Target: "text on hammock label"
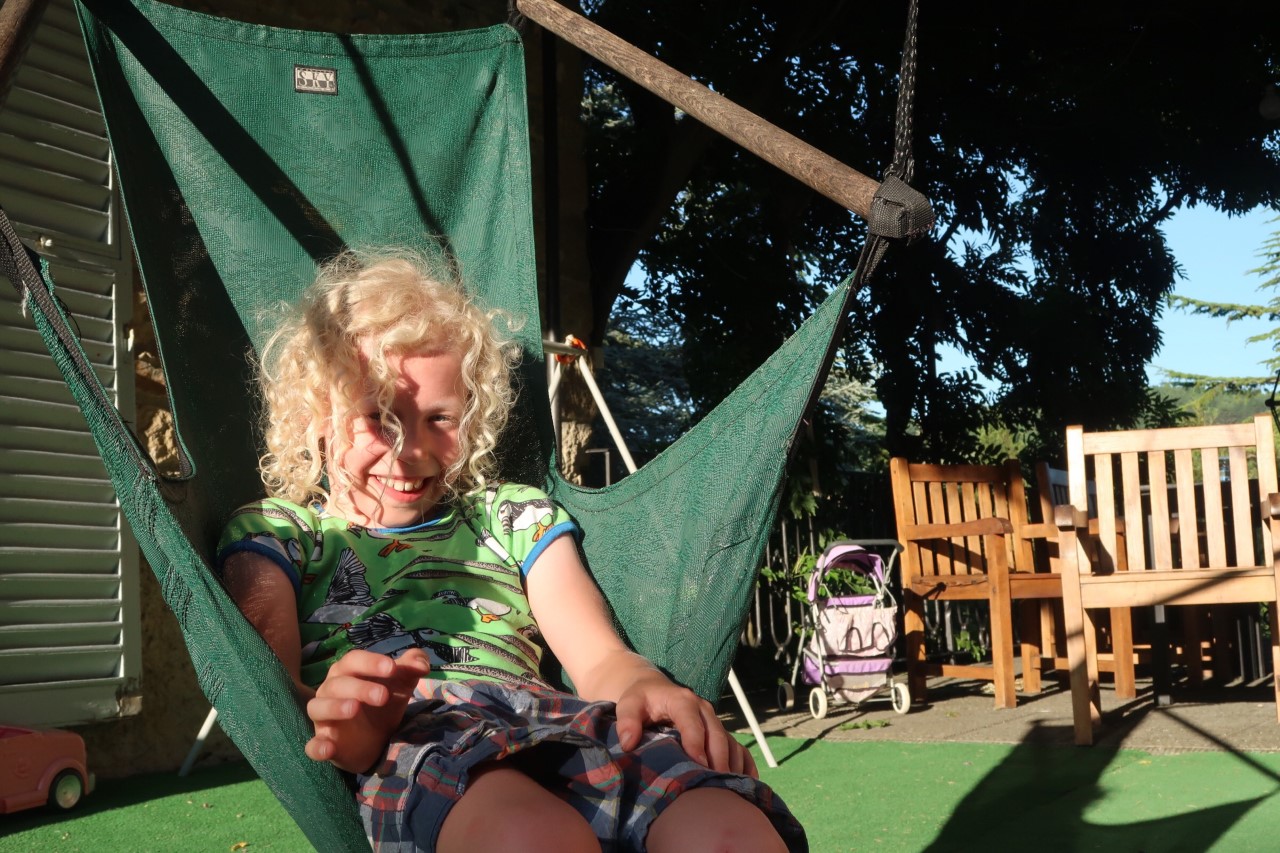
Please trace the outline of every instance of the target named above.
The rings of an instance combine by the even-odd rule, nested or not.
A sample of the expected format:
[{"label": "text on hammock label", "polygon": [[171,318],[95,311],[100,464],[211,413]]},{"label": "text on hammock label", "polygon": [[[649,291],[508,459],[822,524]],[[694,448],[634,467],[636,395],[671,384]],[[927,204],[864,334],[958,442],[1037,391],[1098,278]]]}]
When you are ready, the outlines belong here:
[{"label": "text on hammock label", "polygon": [[295,65],[294,70],[294,84],[296,92],[334,95],[338,94],[337,85],[337,73],[335,69]]}]

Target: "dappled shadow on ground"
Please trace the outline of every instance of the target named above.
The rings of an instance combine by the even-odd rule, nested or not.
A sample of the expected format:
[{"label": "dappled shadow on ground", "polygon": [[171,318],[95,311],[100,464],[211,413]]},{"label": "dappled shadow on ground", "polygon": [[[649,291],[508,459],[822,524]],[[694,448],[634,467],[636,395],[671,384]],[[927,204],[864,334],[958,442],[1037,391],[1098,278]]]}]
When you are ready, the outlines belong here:
[{"label": "dappled shadow on ground", "polygon": [[[791,738],[794,749],[776,751],[780,764],[804,767],[816,742],[950,744],[936,759],[970,766],[964,745],[973,744],[975,762],[999,761],[993,769],[975,774],[943,763],[929,768],[929,774],[911,766],[884,783],[908,785],[900,813],[935,828],[911,848],[931,851],[1002,850],[1031,846],[1048,851],[1104,850],[1109,851],[1204,850],[1233,844],[1235,849],[1271,849],[1267,825],[1280,811],[1280,761],[1265,753],[1280,752],[1280,737],[1271,685],[1205,685],[1173,691],[1174,704],[1156,708],[1148,682],[1135,700],[1119,701],[1105,690],[1106,714],[1095,747],[1073,746],[1069,690],[1052,680],[1039,695],[1020,695],[1017,709],[995,710],[980,683],[952,680],[930,690],[929,702],[900,717],[881,704],[834,706],[827,720],[811,720],[799,695],[795,712],[766,716],[761,725],[767,733]],[[970,787],[962,793],[934,786],[963,778]],[[775,705],[763,692],[755,694],[760,711]],[[723,708],[731,718],[736,710],[731,702]]]},{"label": "dappled shadow on ground", "polygon": [[[1101,777],[1132,762],[1144,763],[1139,752],[1121,753],[1126,733],[1140,720],[1142,713],[1134,712],[1109,718],[1106,737],[1090,749],[1046,744],[1062,742],[1062,724],[1032,725],[1024,741],[962,799],[926,851],[932,852],[999,849],[1031,843],[1049,850],[1147,851],[1152,850],[1207,850],[1250,811],[1280,791],[1280,777],[1272,769],[1183,719],[1190,735],[1213,742],[1236,764],[1231,773],[1251,773],[1261,776],[1268,793],[1200,808],[1178,809],[1166,798],[1163,812],[1149,817],[1133,813],[1134,821],[1089,822],[1088,812],[1108,796]],[[1168,779],[1153,774],[1151,797],[1131,811],[1162,812],[1160,800],[1170,794]],[[1213,779],[1198,779],[1195,784],[1200,791],[1213,791]]]}]

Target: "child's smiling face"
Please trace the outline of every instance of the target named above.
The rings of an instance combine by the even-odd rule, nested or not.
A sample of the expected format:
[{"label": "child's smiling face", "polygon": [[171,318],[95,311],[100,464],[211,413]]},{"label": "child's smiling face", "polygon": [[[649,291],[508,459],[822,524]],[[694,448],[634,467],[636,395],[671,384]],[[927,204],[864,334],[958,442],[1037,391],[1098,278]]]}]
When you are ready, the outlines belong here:
[{"label": "child's smiling face", "polygon": [[356,416],[349,422],[350,445],[335,462],[345,474],[345,484],[331,476],[329,481],[335,487],[331,509],[340,516],[360,525],[382,528],[410,527],[432,516],[445,492],[444,472],[459,456],[459,426],[468,397],[461,375],[461,355],[455,352],[437,352],[427,354],[387,355],[387,363],[397,377],[390,409],[398,420],[403,443],[398,455],[395,450],[396,427],[383,421],[371,390],[356,402]]}]

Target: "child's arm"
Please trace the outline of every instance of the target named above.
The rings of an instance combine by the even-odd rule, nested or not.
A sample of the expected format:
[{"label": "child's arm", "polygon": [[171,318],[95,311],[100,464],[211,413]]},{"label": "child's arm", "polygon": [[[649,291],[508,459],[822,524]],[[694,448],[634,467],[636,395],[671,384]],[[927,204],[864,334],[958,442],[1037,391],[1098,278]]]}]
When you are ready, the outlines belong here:
[{"label": "child's arm", "polygon": [[756,775],[754,763],[745,747],[728,735],[710,703],[674,683],[640,655],[628,650],[613,628],[604,599],[583,566],[570,536],[559,536],[538,558],[527,577],[527,590],[533,614],[547,642],[583,699],[616,701],[620,746],[626,751],[638,745],[644,727],[667,722],[679,731],[682,744],[691,757],[715,770]]},{"label": "child's arm", "polygon": [[224,586],[245,616],[281,660],[317,732],[305,747],[307,755],[317,761],[330,761],[343,770],[362,772],[368,770],[384,751],[391,733],[400,724],[405,708],[419,679],[430,673],[428,655],[416,648],[395,659],[363,651],[351,651],[333,665],[317,691],[301,683],[301,646],[294,591],[286,574],[269,558],[250,552],[237,552],[228,557],[222,568]]},{"label": "child's arm", "polygon": [[301,641],[297,622],[295,594],[291,583],[284,571],[269,558],[250,551],[238,551],[225,558],[221,569],[224,588],[249,622],[265,640],[282,664],[292,680],[297,694],[304,702],[314,696],[316,691],[301,682]]}]

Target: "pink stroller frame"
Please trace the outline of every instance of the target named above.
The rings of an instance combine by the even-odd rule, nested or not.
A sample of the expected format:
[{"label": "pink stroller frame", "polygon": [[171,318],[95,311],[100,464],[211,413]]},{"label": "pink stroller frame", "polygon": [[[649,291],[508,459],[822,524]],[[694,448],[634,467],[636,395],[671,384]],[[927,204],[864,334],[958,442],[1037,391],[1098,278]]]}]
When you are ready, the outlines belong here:
[{"label": "pink stroller frame", "polygon": [[[895,712],[906,713],[911,704],[906,683],[894,683],[892,669],[897,633],[897,604],[888,586],[883,558],[852,542],[838,540],[824,550],[810,576],[807,591],[808,613],[802,625],[799,638],[800,651],[792,671],[791,684],[795,684],[798,672],[802,671],[805,683],[812,686],[809,697],[810,712],[816,720],[825,717],[832,697],[858,706],[882,691],[887,691]],[[824,577],[834,569],[850,570],[869,579],[874,589],[873,594],[820,597],[819,590]],[[790,685],[784,685],[783,696],[795,697]]]}]

